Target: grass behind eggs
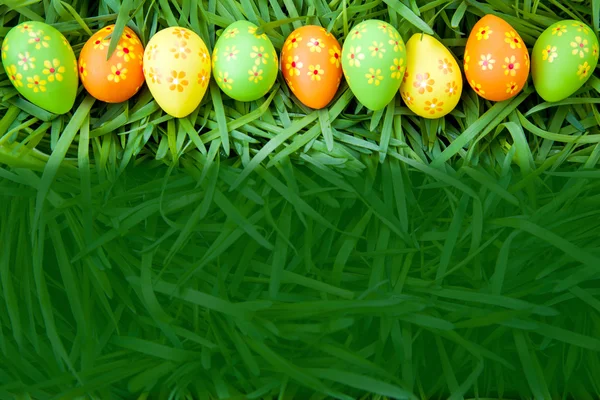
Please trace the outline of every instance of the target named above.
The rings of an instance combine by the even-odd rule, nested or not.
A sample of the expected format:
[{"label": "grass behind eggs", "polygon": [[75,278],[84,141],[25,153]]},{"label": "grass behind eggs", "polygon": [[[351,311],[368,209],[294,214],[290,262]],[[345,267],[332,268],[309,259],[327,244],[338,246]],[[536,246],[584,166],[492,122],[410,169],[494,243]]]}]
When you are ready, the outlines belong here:
[{"label": "grass behind eggs", "polygon": [[[146,88],[125,104],[109,105],[94,100],[81,88],[72,112],[59,118],[20,99],[3,73],[0,77],[0,348],[0,399],[85,399],[390,398],[591,398],[598,397],[600,307],[598,303],[598,219],[600,139],[597,108],[600,81],[594,75],[576,95],[556,104],[542,103],[530,86],[509,102],[489,104],[466,87],[457,109],[443,119],[429,121],[413,116],[399,99],[374,114],[357,105],[344,82],[328,109],[313,112],[294,99],[281,78],[266,98],[247,104],[230,101],[213,82],[200,108],[184,119],[174,120],[162,112]],[[518,31],[530,50],[544,28],[564,17],[582,19],[598,32],[600,2],[410,1],[207,1],[127,1],[105,0],[97,2],[25,2],[0,5],[0,37],[21,20],[45,20],[66,35],[77,54],[93,30],[115,22],[117,34],[129,22],[145,43],[159,29],[177,24],[195,30],[211,48],[224,27],[241,18],[262,25],[278,51],[289,32],[305,23],[321,23],[342,41],[350,26],[363,19],[380,18],[392,23],[406,40],[419,29],[435,33],[460,61],[469,30],[483,13],[496,12]]]}]

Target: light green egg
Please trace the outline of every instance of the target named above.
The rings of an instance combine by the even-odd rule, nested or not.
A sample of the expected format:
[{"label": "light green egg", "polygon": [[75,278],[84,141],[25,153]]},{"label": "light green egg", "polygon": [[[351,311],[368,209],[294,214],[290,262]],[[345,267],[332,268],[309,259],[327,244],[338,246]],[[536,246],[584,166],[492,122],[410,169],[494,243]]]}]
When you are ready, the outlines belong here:
[{"label": "light green egg", "polygon": [[406,64],[406,51],[404,42],[397,30],[388,23],[380,20],[366,20],[354,26],[345,40],[342,50],[342,66],[345,78],[358,101],[371,110],[379,110],[383,108],[393,99],[401,84]]},{"label": "light green egg", "polygon": [[20,94],[32,103],[50,112],[57,114],[63,114],[71,110],[75,101],[78,85],[78,78],[76,58],[70,45],[66,39],[58,30],[47,24],[35,21],[20,23],[10,30],[2,43],[2,63],[10,81]]},{"label": "light green egg", "polygon": [[599,47],[598,40],[593,30],[584,23],[574,20],[563,20],[548,27],[539,37],[534,46],[531,58],[531,71],[534,85],[537,92],[545,101],[554,102],[565,99],[582,87],[592,74],[598,62]]},{"label": "light green egg", "polygon": [[223,92],[233,99],[240,101],[253,101],[265,96],[276,81],[278,70],[278,59],[273,44],[265,34],[257,34],[257,26],[247,21],[237,21],[226,28],[215,44],[212,58],[214,78]]}]

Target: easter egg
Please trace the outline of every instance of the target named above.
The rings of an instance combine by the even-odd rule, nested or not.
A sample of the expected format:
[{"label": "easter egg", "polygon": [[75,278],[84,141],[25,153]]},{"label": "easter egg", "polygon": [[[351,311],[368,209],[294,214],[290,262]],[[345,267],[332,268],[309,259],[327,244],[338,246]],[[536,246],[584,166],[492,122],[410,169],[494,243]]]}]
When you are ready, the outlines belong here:
[{"label": "easter egg", "polygon": [[223,92],[233,99],[240,101],[254,101],[264,96],[271,89],[277,77],[278,67],[278,59],[273,45],[265,33],[258,34],[256,25],[247,21],[237,21],[227,27],[216,42],[212,57],[214,78]]},{"label": "easter egg", "polygon": [[81,81],[88,92],[97,99],[109,103],[118,103],[128,100],[137,92],[144,82],[144,76],[142,67],[144,51],[142,44],[136,34],[126,26],[111,57],[107,61],[108,49],[114,25],[110,25],[93,34],[82,49],[79,58],[79,73]]},{"label": "easter egg", "polygon": [[432,119],[439,118],[449,113],[456,107],[462,92],[462,76],[458,64],[448,49],[440,42],[432,36],[425,34],[414,34],[406,44],[407,58],[406,71],[400,90],[403,101],[411,111],[422,117]]},{"label": "easter egg", "polygon": [[71,46],[63,35],[53,27],[41,22],[31,21],[19,24],[10,30],[2,43],[2,62],[10,81],[20,94],[32,103],[50,112],[57,114],[63,114],[69,111],[73,106],[77,92],[78,85],[77,62]]},{"label": "easter egg", "polygon": [[154,98],[162,109],[171,116],[178,118],[182,118],[188,115],[197,108],[205,94],[209,83],[211,70],[209,53],[207,47],[202,39],[191,30],[180,27],[169,27],[158,32],[150,39],[144,52],[143,71],[148,87]]},{"label": "easter egg", "polygon": [[366,20],[353,27],[344,42],[342,52],[342,64],[344,75],[353,93],[359,102],[371,110],[379,110],[385,107],[394,97],[400,86],[405,69],[406,53],[404,42],[396,29],[386,22],[378,20]]},{"label": "easter egg", "polygon": [[325,29],[319,26],[309,25],[294,30],[285,41],[281,54],[281,64],[283,75],[290,89],[302,103],[311,108],[318,109],[325,107],[333,98],[339,86],[342,77],[341,58],[341,49],[337,39]]},{"label": "easter egg", "polygon": [[527,80],[529,73],[529,56],[526,46],[520,36],[512,26],[502,19],[493,15],[486,15],[479,20],[472,29],[467,42],[463,62],[466,78],[470,85],[480,97],[493,101],[501,101],[509,99],[521,91]]},{"label": "easter egg", "polygon": [[539,37],[534,46],[531,59],[532,65],[532,76],[534,85],[537,92],[545,101],[552,102],[563,100],[578,90],[589,79],[596,67],[598,61],[599,47],[598,40],[593,30],[584,23],[574,20],[563,20],[548,27]]}]

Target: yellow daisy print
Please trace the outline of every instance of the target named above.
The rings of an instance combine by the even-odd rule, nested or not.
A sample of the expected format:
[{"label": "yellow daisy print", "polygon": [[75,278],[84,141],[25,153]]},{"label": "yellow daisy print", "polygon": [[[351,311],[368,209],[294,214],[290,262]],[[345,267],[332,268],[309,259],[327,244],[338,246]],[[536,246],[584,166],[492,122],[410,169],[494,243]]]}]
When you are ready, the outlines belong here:
[{"label": "yellow daisy print", "polygon": [[253,35],[257,38],[265,40],[267,39],[267,37],[264,33],[259,35],[257,34],[256,33],[258,29],[257,27],[248,27],[248,33],[252,34]]},{"label": "yellow daisy print", "polygon": [[267,64],[269,55],[265,53],[265,50],[263,46],[257,47],[259,46],[253,46],[252,49],[253,50],[250,54],[251,58],[255,59],[255,64],[260,66],[261,62],[266,65]]},{"label": "yellow daisy print", "polygon": [[567,32],[566,25],[558,25],[552,29],[552,35],[562,36],[562,34]]},{"label": "yellow daisy print", "polygon": [[322,76],[325,72],[320,66],[319,64],[315,65],[309,65],[307,75],[309,75],[312,81],[320,81]]},{"label": "yellow daisy print", "polygon": [[[121,44],[117,45],[117,56],[123,58],[125,62],[129,62],[131,60],[136,58],[136,56],[134,52],[126,45],[119,45]],[[177,55],[176,58],[178,58]]]},{"label": "yellow daisy print", "polygon": [[371,51],[371,55],[372,57],[376,57],[383,58],[384,54],[386,50],[383,46],[382,42],[377,43],[376,41],[372,41],[372,46],[369,46],[369,51]]},{"label": "yellow daisy print", "polygon": [[394,34],[392,38],[393,39],[388,40],[388,44],[389,44],[393,47],[393,51],[395,52],[404,50],[403,49],[403,47],[398,37],[399,35]]},{"label": "yellow daisy print", "polygon": [[297,48],[299,44],[303,39],[298,32],[295,32],[291,34],[286,43],[285,46],[287,46],[287,50],[290,50],[294,48]]},{"label": "yellow daisy print", "polygon": [[289,72],[290,76],[300,76],[300,70],[303,66],[303,63],[299,60],[299,56],[295,55],[292,59],[292,55],[287,57],[286,68]]},{"label": "yellow daisy print", "polygon": [[227,60],[229,62],[237,59],[237,55],[239,52],[240,51],[236,49],[236,46],[227,46],[225,49],[224,53],[225,57]]},{"label": "yellow daisy print", "polygon": [[575,41],[570,43],[570,46],[573,48],[572,53],[574,55],[579,55],[580,58],[582,58],[586,55],[584,54],[589,52],[588,41],[588,40],[583,38],[579,36],[577,36],[576,38],[575,36]]},{"label": "yellow daisy print", "polygon": [[511,56],[509,59],[509,57],[505,57],[505,64],[503,64],[504,74],[507,75],[515,76],[518,69],[519,71],[520,67],[520,63],[517,63],[516,60],[515,56]]},{"label": "yellow daisy print", "polygon": [[2,44],[2,59],[6,59],[7,55],[6,52],[7,52],[9,48],[8,41],[9,40],[5,39],[4,40]]},{"label": "yellow daisy print", "polygon": [[9,78],[15,87],[23,87],[22,78],[22,74],[18,73],[17,67],[13,64],[8,67],[6,71]]},{"label": "yellow daisy print", "polygon": [[79,72],[82,82],[85,81],[85,80],[88,75],[87,65],[85,62],[81,62],[79,68]]},{"label": "yellow daisy print", "polygon": [[30,38],[28,41],[29,44],[35,44],[35,49],[39,50],[43,47],[48,49],[49,45],[48,43],[51,39],[50,36],[44,35],[44,33],[41,29],[36,32],[30,31],[29,34]]},{"label": "yellow daisy print", "polygon": [[509,32],[505,32],[505,42],[509,44],[512,49],[520,49],[522,48],[522,44],[521,40],[518,36],[515,31],[511,31]]},{"label": "yellow daisy print", "polygon": [[115,65],[111,66],[111,72],[112,73],[107,76],[108,81],[115,82],[113,83],[118,83],[122,80],[126,80],[127,68],[124,68],[122,64],[121,63],[117,63],[117,65]]},{"label": "yellow daisy print", "polygon": [[390,71],[392,71],[391,76],[392,79],[398,79],[398,80],[402,78],[404,74],[404,60],[403,58],[399,59],[395,58],[393,61],[394,65],[390,66]]},{"label": "yellow daisy print", "polygon": [[361,24],[360,24],[354,28],[351,34],[351,38],[354,39],[360,39],[362,38],[362,34],[366,32],[367,30],[365,26]]},{"label": "yellow daisy print", "polygon": [[57,59],[53,59],[52,61],[48,60],[44,60],[44,68],[42,72],[46,75],[49,82],[54,82],[54,80],[61,82],[63,79],[62,73],[63,75],[65,72],[65,67],[60,65],[60,61]]},{"label": "yellow daisy print", "polygon": [[28,81],[27,87],[33,90],[34,93],[42,92],[46,92],[46,84],[47,84],[46,80],[42,80],[38,75],[34,75],[33,77],[28,77],[27,79],[27,83]]},{"label": "yellow daisy print", "polygon": [[542,50],[542,59],[551,63],[555,60],[554,59],[558,57],[557,48],[556,46],[547,45],[545,49]]},{"label": "yellow daisy print", "polygon": [[256,65],[254,66],[253,66],[251,70],[248,70],[249,77],[248,80],[257,84],[259,81],[263,80],[263,71],[262,69],[258,69]]},{"label": "yellow daisy print", "polygon": [[222,83],[223,87],[224,87],[229,90],[233,89],[232,88],[232,84],[235,82],[234,81],[233,79],[229,77],[229,73],[225,72],[219,71],[217,79],[217,82]]},{"label": "yellow daisy print", "polygon": [[577,77],[578,75],[580,80],[581,80],[587,77],[591,68],[587,61],[582,65],[579,65],[578,68]]},{"label": "yellow daisy print", "polygon": [[335,65],[337,69],[338,68],[340,67],[340,59],[341,55],[339,47],[335,46],[333,48],[329,49],[330,61],[330,63]]},{"label": "yellow daisy print", "polygon": [[481,84],[477,83],[473,80],[470,81],[472,82],[470,82],[473,89],[479,94],[485,94],[485,91],[482,89]]},{"label": "yellow daisy print", "polygon": [[578,33],[579,32],[582,32],[587,35],[589,32],[589,30],[587,26],[581,23],[573,23],[572,26],[577,28]]},{"label": "yellow daisy print", "polygon": [[518,85],[514,82],[511,82],[506,85],[506,93],[511,95],[515,93],[518,89]]},{"label": "yellow daisy print", "polygon": [[493,32],[488,25],[484,27],[480,27],[477,33],[476,34],[477,40],[488,40],[490,35],[493,33]]},{"label": "yellow daisy print", "polygon": [[368,80],[368,84],[375,84],[375,86],[379,86],[382,80],[383,80],[383,76],[381,74],[381,70],[379,69],[369,68],[369,73],[365,74],[365,76]]},{"label": "yellow daisy print", "polygon": [[31,25],[27,23],[23,23],[25,24],[21,25],[20,30],[21,33],[27,33],[31,32],[32,27],[31,26]]},{"label": "yellow daisy print", "polygon": [[234,38],[238,33],[239,35],[239,31],[237,28],[234,28],[227,30],[224,35],[225,38],[227,39]]}]

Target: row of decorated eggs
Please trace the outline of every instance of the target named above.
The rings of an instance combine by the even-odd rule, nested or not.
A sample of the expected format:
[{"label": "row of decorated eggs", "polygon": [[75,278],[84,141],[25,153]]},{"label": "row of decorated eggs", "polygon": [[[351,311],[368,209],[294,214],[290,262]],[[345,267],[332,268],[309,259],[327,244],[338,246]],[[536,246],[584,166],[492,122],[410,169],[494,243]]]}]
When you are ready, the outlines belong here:
[{"label": "row of decorated eggs", "polygon": [[[452,53],[433,36],[415,33],[405,45],[397,30],[386,21],[366,20],[352,27],[341,49],[335,37],[322,27],[304,26],[292,32],[283,44],[280,63],[271,41],[251,22],[239,21],[228,26],[215,44],[212,58],[203,40],[192,31],[181,27],[165,28],[152,37],[145,50],[136,34],[126,26],[112,55],[108,59],[108,49],[115,25],[108,26],[95,33],[82,48],[78,63],[68,42],[61,33],[49,25],[35,21],[23,23],[11,29],[2,44],[2,60],[10,81],[22,95],[36,105],[58,114],[68,112],[74,103],[79,77],[87,91],[97,99],[112,103],[125,101],[135,94],[145,81],[158,104],[172,116],[183,117],[191,113],[200,103],[205,94],[212,74],[221,90],[236,101],[252,101],[264,96],[273,86],[279,69],[292,92],[306,106],[317,109],[325,107],[334,97],[343,74],[356,98],[370,110],[381,110],[400,92],[404,102],[415,114],[428,118],[438,118],[454,110],[462,93],[462,74]],[[525,85],[531,68],[534,86],[544,101],[557,101],[570,96],[586,82],[598,62],[598,39],[587,25],[575,20],[560,21],[550,26],[536,41],[531,59],[522,38],[505,20],[487,14],[476,23],[468,38],[463,59],[463,66],[468,83],[479,96],[492,101],[506,100],[516,95]]]}]

